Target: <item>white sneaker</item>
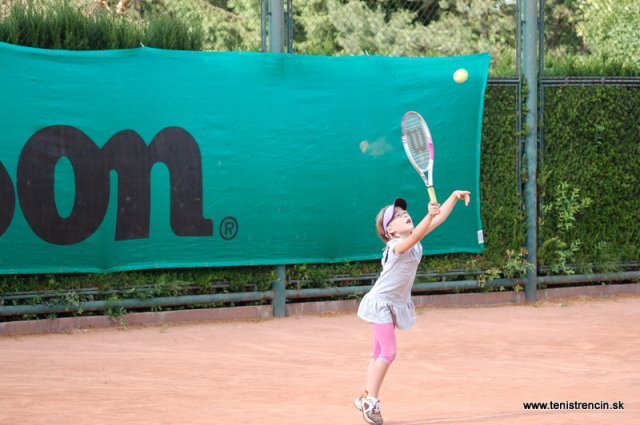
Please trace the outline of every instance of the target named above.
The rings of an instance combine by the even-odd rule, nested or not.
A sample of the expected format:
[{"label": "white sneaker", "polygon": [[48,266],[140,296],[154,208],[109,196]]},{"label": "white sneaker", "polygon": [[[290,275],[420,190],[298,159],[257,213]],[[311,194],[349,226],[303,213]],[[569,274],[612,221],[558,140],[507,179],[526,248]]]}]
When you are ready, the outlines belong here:
[{"label": "white sneaker", "polygon": [[354,400],[354,405],[358,410],[362,412],[364,420],[368,423],[372,425],[378,425],[383,424],[383,419],[381,415],[380,405],[379,400],[372,400],[365,391],[365,394]]}]

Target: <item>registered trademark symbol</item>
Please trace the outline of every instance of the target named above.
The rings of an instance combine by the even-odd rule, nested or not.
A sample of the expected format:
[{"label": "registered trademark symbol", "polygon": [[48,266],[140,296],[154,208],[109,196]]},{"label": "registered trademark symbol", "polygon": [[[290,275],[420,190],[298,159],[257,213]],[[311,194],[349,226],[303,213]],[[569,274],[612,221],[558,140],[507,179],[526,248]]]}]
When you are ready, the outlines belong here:
[{"label": "registered trademark symbol", "polygon": [[225,240],[230,240],[236,237],[238,230],[238,223],[236,219],[232,216],[228,216],[223,218],[220,224],[219,229],[221,237]]}]

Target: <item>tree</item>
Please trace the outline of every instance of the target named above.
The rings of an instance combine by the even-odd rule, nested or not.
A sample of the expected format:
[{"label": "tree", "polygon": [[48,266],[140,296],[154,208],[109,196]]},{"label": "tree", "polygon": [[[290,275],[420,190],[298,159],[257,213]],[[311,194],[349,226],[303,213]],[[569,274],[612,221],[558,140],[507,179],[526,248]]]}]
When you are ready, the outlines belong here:
[{"label": "tree", "polygon": [[133,20],[144,21],[159,15],[169,15],[178,19],[198,30],[202,30],[204,34],[204,42],[203,49],[220,51],[239,50],[256,51],[260,49],[260,17],[261,11],[260,0],[128,0],[78,0],[125,16]]},{"label": "tree", "polygon": [[592,54],[606,62],[608,61],[637,66],[640,59],[640,2],[636,0],[577,0],[582,20],[576,25],[577,32],[582,38],[587,48]]},{"label": "tree", "polygon": [[205,40],[204,49],[222,51],[229,50],[260,51],[260,17],[261,9],[259,0],[237,0],[217,1],[195,0],[182,0],[180,1],[165,1],[164,5],[167,11],[182,19],[195,25],[200,25],[204,32]]},{"label": "tree", "polygon": [[295,13],[295,50],[302,53],[354,55],[368,53],[384,55],[426,56],[433,55],[457,55],[481,51],[491,51],[495,57],[505,55],[514,56],[515,44],[515,3],[511,0],[499,0],[489,3],[479,0],[445,0],[435,1],[389,0],[311,0],[297,6]]},{"label": "tree", "polygon": [[508,0],[497,0],[489,2],[485,0],[442,0],[439,5],[443,10],[441,18],[427,26],[430,48],[443,55],[458,55],[481,51],[487,51],[491,53],[495,60],[506,55],[515,57],[516,31],[516,13],[515,2]]},{"label": "tree", "polygon": [[421,24],[416,22],[417,13],[404,9],[398,9],[393,12],[386,11],[378,5],[371,9],[364,1],[356,0],[330,8],[329,18],[336,31],[336,41],[341,50],[340,54],[355,55],[366,53],[394,56],[407,55],[421,55],[421,41],[425,36],[425,27]]},{"label": "tree", "polygon": [[578,12],[577,14],[579,0],[548,0],[545,2],[544,17],[544,34],[545,50],[555,55],[560,55],[586,53],[586,48],[583,40],[577,32],[576,25],[581,21]]}]

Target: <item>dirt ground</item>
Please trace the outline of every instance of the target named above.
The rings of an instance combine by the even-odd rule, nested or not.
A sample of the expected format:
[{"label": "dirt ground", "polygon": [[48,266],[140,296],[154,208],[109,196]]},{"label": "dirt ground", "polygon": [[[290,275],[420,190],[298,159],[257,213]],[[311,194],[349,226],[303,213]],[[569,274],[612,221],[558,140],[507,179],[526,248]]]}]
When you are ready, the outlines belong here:
[{"label": "dirt ground", "polygon": [[[78,330],[71,333],[0,338],[0,425],[199,424],[365,424],[351,402],[363,389],[370,348],[370,327],[351,312],[258,321],[218,322],[126,329]],[[420,308],[417,326],[410,330],[398,332],[399,353],[388,374],[380,396],[386,425],[468,424],[638,424],[640,412],[640,296],[599,299],[572,299],[531,306],[512,306],[469,308]],[[523,402],[609,403],[610,409],[525,410]],[[613,410],[615,402],[622,402],[625,410]]]}]

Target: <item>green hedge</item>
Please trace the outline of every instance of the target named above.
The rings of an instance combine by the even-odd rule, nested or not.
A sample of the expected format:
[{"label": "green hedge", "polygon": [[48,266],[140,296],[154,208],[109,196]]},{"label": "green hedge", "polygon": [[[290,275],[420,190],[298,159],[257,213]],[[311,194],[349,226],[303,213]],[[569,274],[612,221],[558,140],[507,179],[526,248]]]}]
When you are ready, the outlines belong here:
[{"label": "green hedge", "polygon": [[482,214],[485,242],[485,255],[492,263],[499,264],[503,261],[507,250],[515,250],[525,245],[526,233],[525,223],[526,217],[520,191],[518,186],[517,111],[517,91],[515,87],[489,86],[486,92],[483,125],[481,164],[481,192]]},{"label": "green hedge", "polygon": [[[554,87],[545,89],[544,122],[544,148],[541,154],[540,179],[540,201],[542,206],[541,243],[547,243],[555,237],[566,245],[565,249],[579,241],[573,253],[573,261],[585,265],[595,263],[596,267],[618,261],[637,262],[640,258],[640,117],[640,89],[636,87],[593,86],[589,87]],[[540,254],[549,266],[554,261],[546,256],[558,253],[557,241]],[[580,210],[580,201],[591,199],[584,208]]]}]

